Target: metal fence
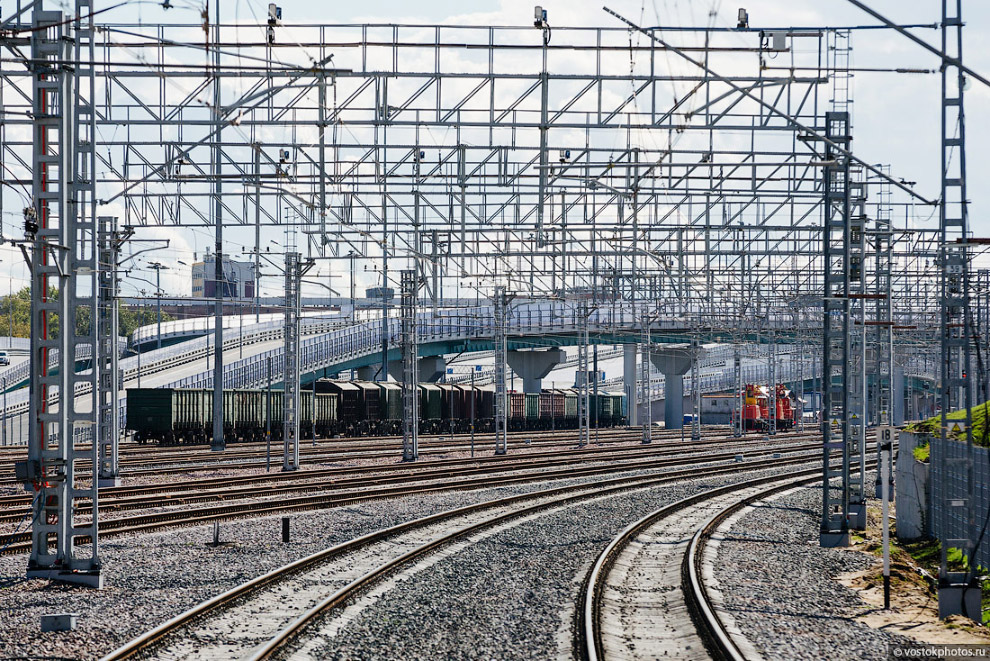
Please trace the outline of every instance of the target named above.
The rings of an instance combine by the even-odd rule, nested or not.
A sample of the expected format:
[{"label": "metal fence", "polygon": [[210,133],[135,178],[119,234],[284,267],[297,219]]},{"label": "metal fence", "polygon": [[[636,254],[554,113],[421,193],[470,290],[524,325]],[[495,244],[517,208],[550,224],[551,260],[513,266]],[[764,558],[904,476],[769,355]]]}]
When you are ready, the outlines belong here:
[{"label": "metal fence", "polygon": [[[975,527],[971,531],[964,515],[966,507],[948,507],[947,517],[943,523],[945,501],[943,497],[943,486],[947,481],[965,485],[968,479],[965,470],[966,463],[960,460],[966,456],[966,443],[934,437],[931,442],[930,467],[938,466],[940,456],[945,452],[946,464],[946,473],[941,476],[937,470],[931,470],[926,525],[930,535],[936,538],[943,538],[943,525],[948,527],[944,538],[978,540],[990,517],[990,449],[974,447],[974,467],[975,489],[974,497],[975,517]],[[977,563],[990,573],[990,531],[986,531],[976,554]],[[957,488],[949,492],[956,494],[966,490]]]}]

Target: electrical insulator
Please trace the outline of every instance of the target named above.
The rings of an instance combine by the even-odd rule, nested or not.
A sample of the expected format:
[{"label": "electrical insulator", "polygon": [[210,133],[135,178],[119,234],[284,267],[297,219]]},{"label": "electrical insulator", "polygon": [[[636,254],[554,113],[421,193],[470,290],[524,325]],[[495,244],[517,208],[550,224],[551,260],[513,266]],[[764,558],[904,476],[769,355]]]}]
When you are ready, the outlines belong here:
[{"label": "electrical insulator", "polygon": [[534,9],[534,27],[539,28],[545,27],[547,19],[547,12],[541,6],[537,5]]},{"label": "electrical insulator", "polygon": [[747,10],[744,8],[739,8],[738,13],[738,20],[737,29],[745,29],[749,27],[749,18]]}]

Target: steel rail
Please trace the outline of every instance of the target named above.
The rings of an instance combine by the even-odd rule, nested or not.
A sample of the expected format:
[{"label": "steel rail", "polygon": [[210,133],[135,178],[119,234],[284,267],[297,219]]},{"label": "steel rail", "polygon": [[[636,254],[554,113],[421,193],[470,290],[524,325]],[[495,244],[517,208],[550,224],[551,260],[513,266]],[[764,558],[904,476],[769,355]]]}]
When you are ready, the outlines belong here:
[{"label": "steel rail", "polygon": [[[336,507],[374,500],[462,489],[476,489],[614,473],[621,470],[638,470],[688,466],[734,459],[735,453],[618,463],[510,475],[473,477],[452,481],[449,474],[440,473],[433,476],[436,482],[410,485],[408,477],[400,476],[388,479],[363,479],[354,482],[375,487],[288,498],[288,494],[294,492],[313,492],[312,483],[280,488],[254,489],[244,497],[230,492],[199,497],[193,496],[175,499],[181,504],[205,500],[231,500],[239,498],[259,498],[281,496],[278,501],[253,501],[171,511],[101,520],[101,539],[139,531],[144,532],[185,525],[286,511],[300,511]],[[0,535],[1,555],[17,554],[30,549],[30,532]],[[799,446],[798,451],[814,452],[819,447],[814,443]],[[84,544],[90,541],[86,536],[75,537],[75,544]],[[150,505],[161,504],[161,499],[151,499]],[[128,509],[118,502],[113,509]],[[807,461],[808,457],[802,455],[794,461]],[[138,508],[147,507],[150,501],[144,501]],[[780,449],[768,450],[761,454],[771,454]],[[745,468],[753,462],[734,465]]]},{"label": "steel rail", "polygon": [[[495,464],[507,462],[510,466],[542,458],[583,457],[596,461],[598,457],[607,458],[613,455],[639,456],[650,455],[662,456],[676,453],[685,448],[695,449],[725,444],[727,438],[731,445],[745,445],[754,441],[753,437],[736,438],[729,435],[720,435],[717,439],[688,442],[670,442],[671,436],[662,437],[669,442],[657,444],[653,449],[638,447],[570,447],[562,450],[531,452],[515,455],[513,459],[491,455],[419,462],[414,466],[407,464],[384,464],[364,466],[350,466],[308,469],[301,474],[307,479],[382,472],[421,470],[433,468]],[[289,481],[299,479],[291,474],[277,472],[270,473],[189,480],[178,486],[174,483],[146,484],[102,488],[100,493],[112,498],[141,493],[157,493],[188,489],[196,489],[218,484],[226,485]],[[221,469],[255,469],[261,467],[259,462],[208,463],[173,466],[169,465],[153,466],[145,470],[125,472],[129,476],[148,474],[159,475],[165,473],[174,474]],[[603,437],[601,446],[638,440],[638,436],[625,433],[620,437]],[[314,456],[311,460],[328,459],[336,462],[368,458],[368,453],[344,456]],[[774,441],[781,443],[807,437],[808,431],[774,435]],[[28,497],[12,496],[0,496],[0,506],[29,502]],[[436,447],[429,453],[443,455],[457,450],[453,448]],[[0,486],[21,484],[13,478],[0,479]],[[563,444],[545,442],[536,446],[552,448]],[[383,451],[382,455],[395,459],[395,451]],[[563,445],[573,446],[574,442],[570,441]]]},{"label": "steel rail", "polygon": [[[695,470],[683,470],[660,476],[640,476],[617,478],[594,484],[570,485],[487,501],[435,514],[380,530],[334,546],[259,576],[200,604],[129,642],[104,657],[101,661],[115,661],[132,657],[203,616],[251,594],[276,581],[318,564],[404,532],[467,514],[537,498],[569,493],[583,489],[591,493],[585,497],[593,497],[618,491],[671,482],[686,478],[698,477]],[[762,465],[751,465],[753,469],[792,463],[808,463],[806,458],[798,460],[770,461]],[[738,466],[727,466],[713,471],[709,474],[738,472]],[[448,540],[468,533],[463,529],[447,536]],[[298,620],[293,623],[293,631],[299,630],[305,623]],[[348,586],[351,594],[360,586],[352,584]],[[520,516],[519,510],[509,515]],[[494,525],[495,521],[489,520],[489,525]],[[551,506],[545,504],[536,507]],[[572,496],[563,500],[576,498]]]},{"label": "steel rail", "polygon": [[[325,612],[350,600],[365,587],[376,582],[400,567],[454,541],[511,520],[521,518],[545,510],[564,506],[570,503],[625,491],[635,488],[674,481],[666,478],[654,481],[647,480],[643,482],[607,488],[587,494],[565,496],[555,501],[530,506],[461,528],[411,550],[399,557],[385,563],[332,594],[300,616],[251,656],[249,661],[263,661],[271,658],[299,635]],[[730,467],[717,472],[738,472]]]},{"label": "steel rail", "polygon": [[[821,468],[798,471],[785,481],[779,476],[762,477],[733,484],[690,496],[659,509],[630,524],[612,540],[599,556],[585,580],[582,589],[582,606],[579,610],[579,622],[576,628],[577,647],[586,661],[602,661],[606,658],[601,625],[601,601],[611,568],[622,551],[634,538],[662,520],[698,504],[751,487],[777,482],[774,486],[733,502],[708,519],[693,536],[683,557],[681,589],[699,634],[713,658],[740,661],[744,658],[731,638],[710,603],[699,571],[703,542],[718,525],[742,507],[773,494],[818,481]],[[868,467],[875,467],[875,461],[868,463]]]}]

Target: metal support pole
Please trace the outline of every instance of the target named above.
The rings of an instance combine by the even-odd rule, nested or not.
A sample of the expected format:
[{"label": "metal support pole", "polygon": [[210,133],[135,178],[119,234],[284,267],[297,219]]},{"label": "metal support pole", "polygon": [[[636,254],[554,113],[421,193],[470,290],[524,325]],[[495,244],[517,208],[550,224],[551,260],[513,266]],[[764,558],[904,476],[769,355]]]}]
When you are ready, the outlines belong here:
[{"label": "metal support pole", "polygon": [[119,289],[119,280],[117,271],[119,250],[115,218],[102,217],[98,219],[99,273],[99,284],[98,319],[100,352],[94,365],[99,371],[99,392],[97,398],[99,408],[100,424],[98,428],[98,481],[100,487],[117,486],[119,477],[118,447],[120,435],[119,388],[119,374],[117,342],[119,335],[118,297]]},{"label": "metal support pole", "polygon": [[768,351],[768,433],[772,436],[776,434],[777,428],[777,387],[776,364],[776,351],[775,338],[772,329],[769,334]]},{"label": "metal support pole", "polygon": [[269,354],[266,359],[267,369],[266,394],[266,413],[265,417],[266,423],[266,472],[269,472],[271,467],[271,422],[272,414],[271,397],[272,375],[272,358]]},{"label": "metal support pole", "polygon": [[[98,467],[99,430],[98,369],[78,374],[72,367],[77,347],[89,343],[95,365],[99,364],[98,320],[99,278],[95,186],[95,60],[93,8],[89,0],[77,0],[75,18],[65,22],[63,12],[34,9],[30,34],[33,116],[32,206],[25,213],[25,235],[32,240],[31,271],[32,283],[28,461],[15,464],[15,472],[34,494],[31,541],[27,576],[103,587],[98,539],[98,485],[97,470],[86,479],[76,474],[76,465],[85,458]],[[63,356],[63,367],[56,376],[49,373],[48,360],[54,348]],[[86,309],[91,321],[87,330],[79,327],[74,321]],[[89,384],[91,395],[75,398],[76,384]],[[60,395],[57,412],[52,411],[48,400],[56,387]],[[76,441],[87,431],[89,447],[84,451]],[[55,314],[61,321],[57,339],[51,331]],[[75,545],[76,538],[90,538],[89,548]],[[75,69],[63,66],[63,62],[77,62]]]},{"label": "metal support pole", "polygon": [[[849,525],[850,427],[848,399],[851,384],[849,376],[850,331],[849,280],[849,227],[850,205],[849,197],[850,161],[846,155],[826,144],[825,162],[831,163],[824,168],[824,202],[825,222],[823,242],[824,254],[824,299],[822,367],[823,497],[820,541],[823,546],[846,546],[849,542]],[[846,148],[851,144],[848,112],[827,112],[826,117],[826,134],[830,141]],[[838,487],[831,484],[836,478],[840,481]]]},{"label": "metal support pole", "polygon": [[736,410],[735,421],[733,433],[735,437],[741,437],[743,432],[743,386],[742,381],[741,358],[738,346],[735,346],[733,359],[734,371]]},{"label": "metal support pole", "polygon": [[691,345],[691,372],[692,394],[692,416],[691,439],[697,441],[701,439],[701,425],[700,421],[701,407],[700,371],[699,367],[700,353],[700,347],[697,338],[692,338]]},{"label": "metal support pole", "polygon": [[[963,37],[962,0],[942,0],[942,57],[955,57],[955,63],[944,62],[942,69],[942,180],[940,213],[941,245],[940,264],[941,414],[941,443],[937,453],[933,443],[933,499],[939,508],[938,535],[941,542],[941,556],[938,593],[940,618],[959,612],[981,623],[980,598],[974,537],[976,532],[974,497],[975,492],[973,435],[972,431],[971,342],[968,235],[968,208],[965,141],[966,129],[964,106],[965,75],[961,67]],[[964,409],[963,419],[950,423],[947,418],[950,411]],[[954,551],[963,557],[959,560],[949,560]],[[965,442],[951,442],[953,436]]]},{"label": "metal support pole", "polygon": [[578,321],[580,325],[580,335],[578,349],[578,415],[579,429],[578,444],[581,448],[590,442],[589,422],[589,385],[588,381],[589,371],[589,312],[587,300],[583,300],[580,304],[578,314]]},{"label": "metal support pole", "polygon": [[157,344],[156,348],[160,350],[162,347],[162,338],[161,331],[162,315],[161,308],[162,292],[160,284],[160,273],[162,269],[168,269],[167,266],[159,262],[155,262],[147,265],[156,271],[156,296],[157,318]]},{"label": "metal support pole", "polygon": [[797,400],[794,407],[795,422],[798,432],[804,432],[804,402],[805,392],[804,388],[805,376],[805,355],[804,346],[800,345],[798,349],[798,371],[797,394]]},{"label": "metal support pole", "polygon": [[[875,241],[876,270],[874,292],[876,297],[875,324],[875,343],[876,359],[874,413],[874,421],[878,427],[891,425],[893,421],[891,408],[892,404],[893,353],[892,286],[891,270],[892,266],[892,231],[889,182],[881,180],[879,191],[877,213],[874,237]],[[877,472],[876,493],[879,497],[882,493],[880,471]],[[885,493],[893,494],[892,482]],[[891,471],[887,479],[894,478]],[[882,450],[878,446],[878,454]]]},{"label": "metal support pole", "polygon": [[403,404],[403,461],[415,461],[418,457],[418,426],[419,416],[418,411],[419,397],[417,315],[418,278],[415,270],[403,270],[400,278],[401,296],[402,355],[403,361],[402,382]]},{"label": "metal support pole", "polygon": [[867,373],[867,341],[866,310],[869,293],[866,272],[868,257],[866,239],[867,220],[866,207],[867,193],[863,170],[857,167],[852,169],[848,189],[849,217],[848,221],[847,246],[849,259],[848,290],[849,324],[848,409],[850,452],[850,464],[856,462],[859,470],[850,477],[849,498],[851,524],[858,530],[866,530],[866,428],[868,420]]},{"label": "metal support pole", "polygon": [[260,323],[260,277],[261,270],[260,266],[261,230],[261,175],[260,170],[261,148],[260,143],[254,143],[253,148],[253,155],[255,186],[255,236],[254,289],[255,323]]},{"label": "metal support pole", "polygon": [[213,17],[214,31],[213,40],[216,46],[213,50],[214,79],[213,84],[213,106],[215,127],[210,139],[211,145],[211,170],[213,189],[213,221],[215,228],[215,263],[214,274],[216,302],[214,308],[214,317],[213,414],[213,432],[211,444],[211,451],[225,451],[223,404],[223,332],[222,323],[225,282],[223,271],[223,233],[222,158],[223,154],[222,139],[223,116],[221,111],[220,42],[220,8],[221,0],[214,0],[214,13]]},{"label": "metal support pole", "polygon": [[[651,351],[650,318],[648,314],[644,313],[642,318],[641,361],[640,387],[641,399],[645,406],[643,414],[642,444],[650,444],[652,440],[652,398],[651,365]],[[634,400],[629,406],[635,405]]]},{"label": "metal support pole", "polygon": [[473,365],[471,372],[471,406],[470,410],[471,456],[473,459],[475,450],[475,409],[477,394],[475,390],[475,372],[477,371],[477,367]]},{"label": "metal support pole", "polygon": [[506,369],[507,347],[506,329],[507,311],[507,298],[505,287],[496,285],[494,295],[494,318],[495,414],[495,455],[504,455],[507,451],[507,417],[508,411],[506,385]]},{"label": "metal support pole", "polygon": [[299,326],[300,304],[300,283],[302,275],[300,263],[301,253],[291,251],[286,254],[285,275],[284,333],[283,410],[283,440],[284,446],[283,471],[290,471],[299,469],[300,416],[300,330]]}]

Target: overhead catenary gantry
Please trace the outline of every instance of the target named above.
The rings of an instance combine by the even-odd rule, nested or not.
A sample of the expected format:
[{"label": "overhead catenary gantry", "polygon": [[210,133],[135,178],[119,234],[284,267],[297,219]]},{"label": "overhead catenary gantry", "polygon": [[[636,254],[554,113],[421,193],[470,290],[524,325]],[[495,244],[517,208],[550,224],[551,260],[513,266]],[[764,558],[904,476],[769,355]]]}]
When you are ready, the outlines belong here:
[{"label": "overhead catenary gantry", "polygon": [[[305,246],[277,245],[291,257],[285,272],[286,329],[298,327],[300,278],[291,277],[310,256],[322,265],[348,260],[352,300],[357,270],[386,290],[400,288],[399,273],[413,271],[417,289],[402,321],[467,291],[495,304],[496,452],[506,452],[505,337],[510,297],[546,300],[551,307],[606,303],[641,320],[644,441],[651,441],[651,325],[678,318],[700,335],[730,331],[744,344],[785,317],[794,319],[794,332],[821,342],[826,402],[826,448],[842,449],[840,496],[822,522],[849,519],[849,439],[862,442],[868,408],[866,327],[904,329],[879,349],[905,340],[929,347],[939,334],[939,268],[957,254],[940,227],[924,222],[934,195],[914,191],[891,170],[871,165],[885,156],[853,153],[848,118],[831,106],[846,63],[840,57],[858,30],[764,27],[742,28],[645,29],[604,13],[602,28],[554,27],[552,42],[544,27],[417,25],[304,25],[273,18],[257,26],[222,21],[212,2],[205,23],[133,24],[106,22],[93,30],[93,6],[79,0],[76,19],[59,27],[79,35],[71,50],[37,37],[54,29],[27,31],[29,11],[6,19],[0,41],[12,48],[38,47],[30,58],[7,57],[0,66],[4,127],[0,131],[1,209],[24,208],[17,187],[31,191],[30,220],[39,226],[33,249],[33,318],[41,329],[48,314],[74,319],[71,296],[55,303],[44,293],[55,280],[97,303],[97,288],[76,287],[65,280],[90,277],[85,270],[57,271],[58,259],[87,260],[85,232],[97,233],[96,213],[117,216],[126,227],[165,226],[181,233],[213,229],[215,314],[222,315],[227,291],[223,258],[252,253],[259,279],[262,256],[282,233],[305,238]],[[877,239],[876,283],[890,290],[881,305],[847,279],[856,259],[867,283],[867,221],[850,200],[854,172],[890,190]],[[33,445],[40,454],[56,418],[62,432],[90,423],[71,406],[52,408],[54,388],[70,384],[39,369],[32,390]],[[381,296],[381,379],[386,379],[390,343],[409,343],[389,333],[389,296]],[[588,331],[581,329],[582,439],[587,443]],[[47,366],[47,352],[80,338],[53,339],[37,333],[31,357]],[[222,324],[215,325],[214,385],[223,383]],[[285,467],[298,468],[298,430],[286,429]],[[288,359],[283,367],[287,399],[305,376]],[[101,397],[93,431],[114,416],[108,400]],[[58,98],[64,107],[62,125],[39,105]],[[288,332],[283,355],[298,359],[298,336]],[[215,415],[214,448],[224,447],[221,415]],[[856,391],[851,401],[837,395],[836,378]],[[882,359],[878,364],[880,402],[886,389]],[[260,315],[261,281],[255,283],[255,314]],[[963,145],[956,137],[946,134],[946,150]],[[961,178],[948,177],[946,190],[957,191]],[[286,401],[286,425],[299,404]],[[45,134],[65,130],[63,141]]]}]

